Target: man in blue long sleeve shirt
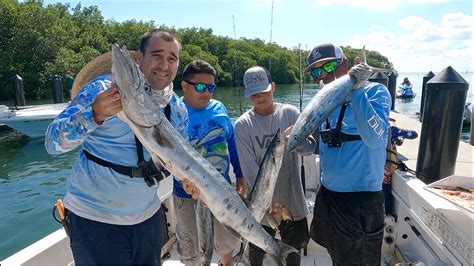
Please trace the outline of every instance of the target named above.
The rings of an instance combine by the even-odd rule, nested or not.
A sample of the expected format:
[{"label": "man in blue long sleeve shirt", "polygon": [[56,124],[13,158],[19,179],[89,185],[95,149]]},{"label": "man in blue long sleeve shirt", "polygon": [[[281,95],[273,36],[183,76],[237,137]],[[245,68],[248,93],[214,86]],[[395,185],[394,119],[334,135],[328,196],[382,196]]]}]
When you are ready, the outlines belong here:
[{"label": "man in blue long sleeve shirt", "polygon": [[[382,184],[386,154],[385,150],[389,125],[389,115],[391,103],[390,95],[386,87],[382,84],[369,82],[355,89],[348,96],[349,103],[336,109],[329,118],[327,122],[322,125],[320,131],[319,151],[321,164],[321,186],[315,201],[314,216],[311,226],[311,237],[318,243],[327,248],[334,264],[351,264],[380,265],[384,222],[384,199],[382,191]],[[340,47],[328,43],[316,46],[308,56],[308,70],[317,84],[321,81],[326,84],[348,73],[348,61]],[[336,127],[340,127],[339,134],[345,135],[344,141],[338,143],[333,132],[337,131]]]},{"label": "man in blue long sleeve shirt", "polygon": [[[150,163],[150,154],[145,148],[141,153],[132,131],[125,122],[119,119],[116,115],[122,109],[120,97],[116,85],[112,84],[110,75],[102,75],[84,85],[69,105],[48,127],[45,139],[45,146],[48,153],[55,155],[70,151],[82,145],[67,182],[64,204],[69,211],[69,218],[71,247],[76,265],[89,264],[124,264],[128,265],[137,264],[160,265],[161,252],[160,233],[160,218],[158,211],[161,205],[156,186],[148,186],[144,180],[144,176],[128,175],[126,170],[138,167],[137,163],[141,157]],[[184,104],[173,92],[172,83],[177,73],[179,59],[180,45],[174,36],[165,31],[155,29],[145,33],[141,41],[140,50],[136,53],[138,65],[153,89],[154,97],[159,97],[164,109],[168,109],[170,122],[183,136],[187,135],[188,116]],[[189,191],[194,191],[192,186]]]},{"label": "man in blue long sleeve shirt", "polygon": [[[232,164],[236,180],[236,190],[245,195],[248,185],[247,179],[243,177],[236,148],[233,127],[226,108],[222,103],[212,98],[216,88],[214,82],[216,71],[210,64],[202,60],[194,60],[185,67],[181,84],[183,91],[183,100],[186,106],[189,117],[188,135],[190,143],[218,170],[229,183],[231,182],[229,174],[230,164]],[[202,228],[202,224],[197,225],[195,209],[200,209],[204,212],[209,212],[208,208],[198,208],[195,204],[203,204],[193,199],[183,189],[179,181],[174,180],[174,202],[177,219],[177,236],[182,263],[186,265],[209,265],[213,250],[203,250],[207,256],[200,255],[200,241],[206,241],[204,235],[212,234],[212,232],[205,232],[200,236],[197,226]],[[202,230],[214,230],[214,247],[220,257],[219,265],[230,265],[232,261],[233,251],[239,241],[216,219],[212,218],[209,222],[214,224]]]}]

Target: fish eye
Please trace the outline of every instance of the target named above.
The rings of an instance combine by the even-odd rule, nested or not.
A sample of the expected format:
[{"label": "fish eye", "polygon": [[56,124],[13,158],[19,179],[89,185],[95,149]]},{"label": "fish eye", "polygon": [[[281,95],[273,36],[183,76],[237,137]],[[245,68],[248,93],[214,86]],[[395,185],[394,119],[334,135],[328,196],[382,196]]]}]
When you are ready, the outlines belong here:
[{"label": "fish eye", "polygon": [[148,83],[146,83],[144,87],[145,92],[150,93],[151,91],[151,89]]}]

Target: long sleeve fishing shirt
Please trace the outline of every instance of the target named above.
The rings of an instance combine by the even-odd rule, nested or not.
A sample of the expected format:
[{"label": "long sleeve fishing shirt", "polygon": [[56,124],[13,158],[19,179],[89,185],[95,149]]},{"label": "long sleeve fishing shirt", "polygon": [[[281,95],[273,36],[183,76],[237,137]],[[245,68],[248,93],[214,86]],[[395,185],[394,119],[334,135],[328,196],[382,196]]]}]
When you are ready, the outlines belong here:
[{"label": "long sleeve fishing shirt", "polygon": [[[49,154],[56,155],[71,151],[82,146],[74,163],[69,177],[66,184],[66,194],[64,200],[64,206],[79,216],[92,220],[112,224],[129,225],[139,223],[149,218],[159,209],[161,204],[156,187],[148,187],[142,178],[132,178],[114,171],[110,168],[102,166],[86,158],[83,152],[84,149],[96,157],[115,164],[131,167],[137,167],[137,149],[134,135],[129,126],[115,115],[108,117],[101,125],[97,125],[93,117],[92,105],[98,93],[109,88],[111,84],[111,75],[105,75],[97,78],[83,87],[67,107],[48,127],[45,139],[45,147]],[[182,100],[174,94],[170,101],[171,113],[171,123],[186,139],[188,121],[187,112]],[[144,146],[144,160],[150,160],[150,155]]]},{"label": "long sleeve fishing shirt", "polygon": [[[379,191],[382,189],[382,182],[384,174],[384,167],[386,156],[386,145],[388,136],[389,120],[389,114],[391,106],[391,98],[388,90],[384,85],[377,83],[366,83],[363,87],[351,92],[349,96],[350,102],[346,110],[342,123],[342,132],[348,134],[361,136],[362,140],[343,142],[342,147],[330,147],[321,141],[319,143],[319,149],[321,165],[321,181],[324,186],[330,190],[338,192]],[[339,107],[330,116],[329,121],[331,128],[335,128],[341,108]],[[322,123],[321,130],[326,129],[326,123]]]},{"label": "long sleeve fishing shirt", "polygon": [[[211,99],[207,106],[201,109],[195,109],[185,103],[188,112],[189,118],[188,136],[191,145],[218,170],[229,183],[231,182],[229,174],[229,164],[231,162],[236,178],[242,178],[242,173],[236,146],[233,127],[226,108],[220,101]],[[175,194],[179,197],[188,198],[192,196],[186,193],[178,181],[174,179],[173,189]]]}]

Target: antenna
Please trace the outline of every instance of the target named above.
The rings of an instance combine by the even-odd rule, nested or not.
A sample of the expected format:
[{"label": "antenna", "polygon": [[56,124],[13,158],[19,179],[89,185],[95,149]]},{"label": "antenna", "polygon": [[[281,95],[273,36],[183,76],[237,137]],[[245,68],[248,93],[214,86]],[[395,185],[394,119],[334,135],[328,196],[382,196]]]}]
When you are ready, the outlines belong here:
[{"label": "antenna", "polygon": [[302,72],[302,68],[301,57],[302,57],[301,50],[301,44],[298,45],[299,55],[299,79],[300,97],[300,107],[299,105],[300,112],[302,111],[303,95],[303,86],[302,82],[303,82]]},{"label": "antenna", "polygon": [[236,41],[237,43],[236,37],[235,22],[234,15],[232,15],[233,22],[234,40],[235,41],[234,48],[234,66],[236,78],[236,85],[238,90],[239,104],[239,110],[240,114],[238,115],[242,115],[242,107],[241,92],[239,84],[239,75],[237,65],[237,54]]},{"label": "antenna", "polygon": [[[271,20],[270,37],[270,47],[272,44],[272,35],[273,19],[273,0],[272,0],[271,11]],[[270,52],[269,63],[269,72],[271,73],[272,57],[271,53]]]}]

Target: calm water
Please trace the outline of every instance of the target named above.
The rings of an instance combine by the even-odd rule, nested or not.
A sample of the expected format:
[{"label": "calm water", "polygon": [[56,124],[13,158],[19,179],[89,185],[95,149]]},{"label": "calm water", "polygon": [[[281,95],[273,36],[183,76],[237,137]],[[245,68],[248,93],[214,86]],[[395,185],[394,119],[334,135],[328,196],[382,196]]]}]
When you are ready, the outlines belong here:
[{"label": "calm water", "polygon": [[[47,154],[43,146],[44,139],[29,139],[16,132],[4,129],[0,134],[0,255],[1,260],[49,234],[60,227],[51,217],[51,209],[56,200],[64,195],[65,187],[65,182],[72,164],[78,151],[73,151],[55,158]],[[420,105],[422,78],[426,73],[401,73],[397,80],[399,84],[405,75],[410,79],[418,96],[414,99],[409,101],[396,100],[395,107],[396,111],[415,117]],[[221,101],[226,105],[233,120],[239,116],[240,105],[243,111],[249,109],[252,103],[246,98],[239,101],[239,90],[232,88],[218,88],[215,94],[215,98]],[[275,101],[290,103],[299,108],[300,102],[299,85],[278,85],[275,95]],[[311,85],[305,85],[303,96],[303,108],[316,92],[316,87]],[[471,85],[473,80],[473,74],[461,74]],[[468,93],[468,101],[472,102],[473,97],[471,87]],[[34,101],[26,104],[33,104],[48,103],[43,101]],[[11,106],[11,102],[0,102],[0,104],[7,104]],[[467,139],[468,135],[464,133],[463,138]],[[243,88],[241,87],[240,94],[243,95]]]}]

